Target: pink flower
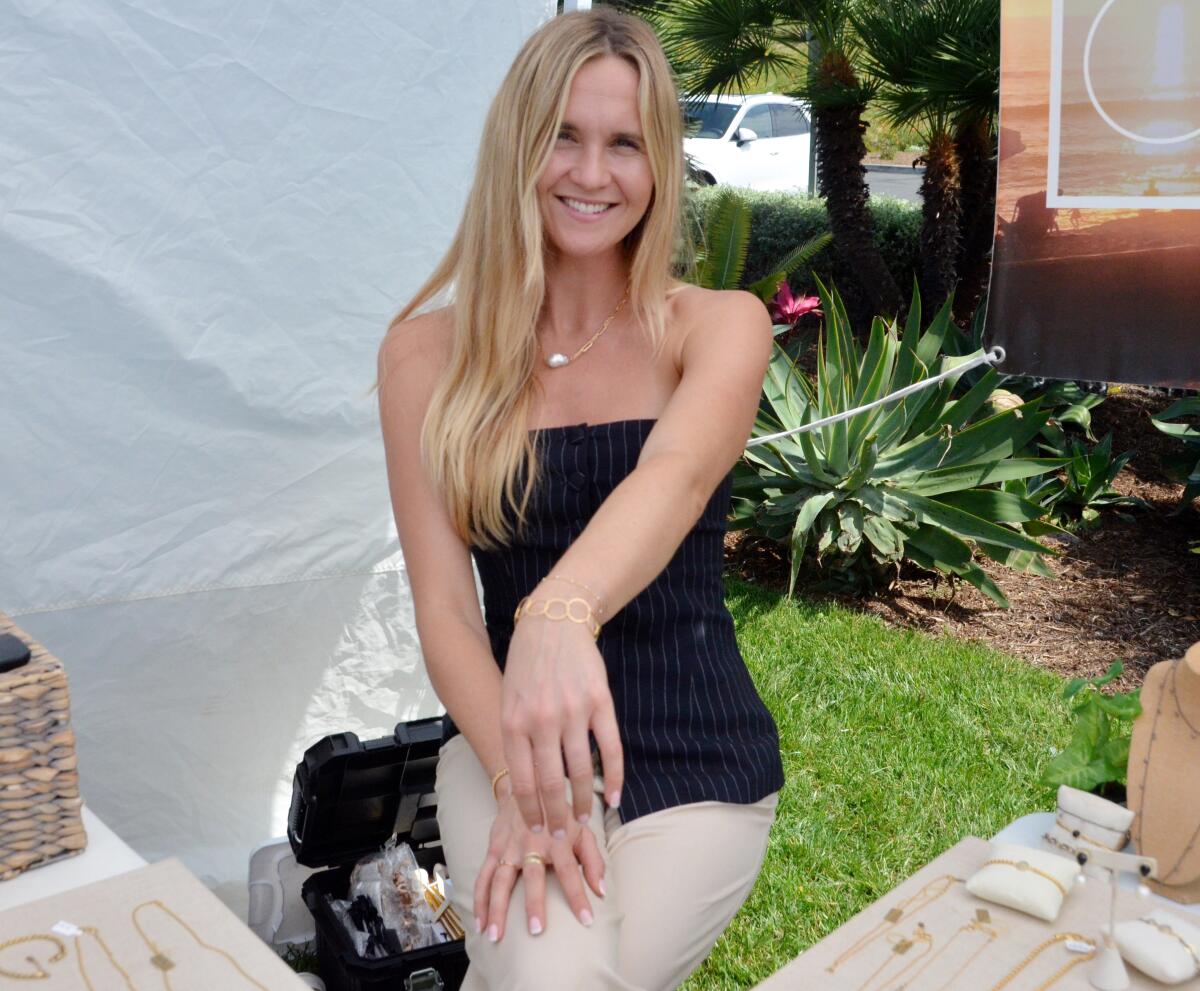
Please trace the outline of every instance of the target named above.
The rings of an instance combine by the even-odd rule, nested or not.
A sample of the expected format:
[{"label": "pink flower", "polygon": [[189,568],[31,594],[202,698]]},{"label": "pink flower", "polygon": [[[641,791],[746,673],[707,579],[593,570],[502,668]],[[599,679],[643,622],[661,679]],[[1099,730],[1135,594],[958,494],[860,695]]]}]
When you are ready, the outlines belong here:
[{"label": "pink flower", "polygon": [[796,325],[802,317],[809,313],[819,316],[823,316],[820,306],[820,298],[816,296],[794,296],[786,280],[780,283],[775,296],[768,306],[771,317],[776,324]]}]

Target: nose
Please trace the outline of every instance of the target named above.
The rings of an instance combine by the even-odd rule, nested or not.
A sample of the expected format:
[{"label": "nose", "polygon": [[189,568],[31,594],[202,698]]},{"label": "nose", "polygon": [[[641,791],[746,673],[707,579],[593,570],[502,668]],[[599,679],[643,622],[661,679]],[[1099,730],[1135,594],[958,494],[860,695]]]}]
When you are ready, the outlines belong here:
[{"label": "nose", "polygon": [[610,177],[603,147],[589,141],[582,146],[571,170],[571,180],[582,189],[598,189],[608,185]]}]

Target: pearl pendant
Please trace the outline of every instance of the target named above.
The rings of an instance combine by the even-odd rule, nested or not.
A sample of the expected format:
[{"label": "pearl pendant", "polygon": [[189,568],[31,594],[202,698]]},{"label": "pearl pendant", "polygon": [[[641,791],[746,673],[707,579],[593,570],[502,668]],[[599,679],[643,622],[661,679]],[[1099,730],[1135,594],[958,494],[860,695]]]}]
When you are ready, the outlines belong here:
[{"label": "pearl pendant", "polygon": [[1151,890],[1147,884],[1143,883],[1138,885],[1137,890],[1138,897],[1147,898],[1151,895]]},{"label": "pearl pendant", "polygon": [[547,365],[552,368],[562,367],[569,363],[569,357],[561,353],[553,353],[546,361]]}]

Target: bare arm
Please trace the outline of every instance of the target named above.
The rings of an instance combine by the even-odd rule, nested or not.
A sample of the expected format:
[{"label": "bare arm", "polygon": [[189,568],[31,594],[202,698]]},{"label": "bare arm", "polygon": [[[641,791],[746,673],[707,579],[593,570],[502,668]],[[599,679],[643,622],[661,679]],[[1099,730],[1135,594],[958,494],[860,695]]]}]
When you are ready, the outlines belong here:
[{"label": "bare arm", "polygon": [[[698,519],[712,493],[743,452],[753,427],[773,340],[770,318],[760,300],[746,292],[695,293],[680,315],[688,329],[681,353],[683,375],[670,401],[644,443],[636,468],[613,490],[550,572],[583,582],[599,595],[609,619],[663,570]],[[606,787],[623,780],[621,767],[612,760],[591,699],[571,691],[567,679],[597,651],[589,632],[577,624],[524,615],[516,625],[503,679],[502,722],[514,797],[530,825],[540,824],[539,798],[552,832],[562,828],[567,818],[561,746],[574,795],[590,795],[592,775],[586,735],[590,724],[600,748]],[[532,598],[589,596],[575,586],[547,577],[533,590]]]}]

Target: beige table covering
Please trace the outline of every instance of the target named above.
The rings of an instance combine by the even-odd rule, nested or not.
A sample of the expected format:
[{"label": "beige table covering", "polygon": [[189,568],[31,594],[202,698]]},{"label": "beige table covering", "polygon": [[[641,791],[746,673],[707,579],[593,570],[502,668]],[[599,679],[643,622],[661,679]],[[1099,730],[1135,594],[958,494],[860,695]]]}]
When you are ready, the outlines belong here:
[{"label": "beige table covering", "polygon": [[[988,991],[1036,947],[1055,933],[1072,931],[1098,942],[1101,926],[1109,920],[1110,886],[1094,879],[1072,888],[1055,923],[1048,923],[972,896],[958,883],[925,909],[907,916],[890,931],[879,927],[888,911],[944,874],[966,879],[987,859],[991,843],[976,837],[967,837],[813,946],[755,988],[759,991],[894,991],[899,987],[914,991]],[[980,907],[987,909],[1000,936],[954,976],[986,938],[976,933],[963,934],[920,973],[918,962],[911,968],[912,981],[898,971],[921,951],[920,945],[894,960],[869,983],[864,983],[893,953],[888,934],[911,935],[919,920],[934,937],[929,954],[937,952]],[[1075,956],[1060,943],[1047,949],[1005,987],[1005,991],[1027,991],[1038,986]],[[1090,962],[1074,967],[1052,986],[1052,991],[1091,991],[1087,975]],[[1131,891],[1119,890],[1117,922],[1145,915],[1148,904]],[[830,972],[826,970],[845,950],[874,929],[878,934],[865,948]],[[1132,988],[1144,991],[1161,991],[1165,986],[1128,967]],[[1176,986],[1191,991],[1200,988],[1200,980]]]},{"label": "beige table covering", "polygon": [[[0,945],[9,944],[0,950],[0,989],[23,987],[51,991],[306,991],[307,987],[286,964],[175,858],[0,912]],[[9,941],[33,934],[54,935],[65,952],[59,960],[51,961],[58,951],[52,941],[44,939],[14,943]],[[23,981],[3,974],[23,973],[33,978]],[[144,935],[138,934],[133,910]],[[49,976],[36,979],[39,970]]]}]

